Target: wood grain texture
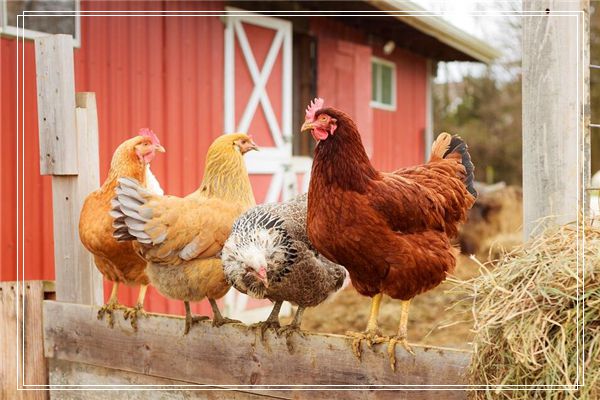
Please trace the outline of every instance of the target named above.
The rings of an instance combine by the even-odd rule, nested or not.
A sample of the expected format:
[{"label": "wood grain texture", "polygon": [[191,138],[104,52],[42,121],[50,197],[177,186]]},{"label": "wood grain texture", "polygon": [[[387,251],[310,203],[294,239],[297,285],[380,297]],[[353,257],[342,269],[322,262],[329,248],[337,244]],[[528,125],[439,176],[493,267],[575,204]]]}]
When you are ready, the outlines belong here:
[{"label": "wood grain texture", "polygon": [[96,102],[94,93],[78,93],[76,113],[78,142],[76,151],[79,155],[79,174],[71,176],[52,176],[54,232],[56,291],[58,300],[63,301],[97,305],[102,303],[102,277],[94,265],[92,255],[84,248],[79,239],[78,226],[79,217],[85,197],[99,186],[98,134]]},{"label": "wood grain texture", "polygon": [[[43,347],[42,312],[42,303],[44,299],[44,281],[27,281],[23,282],[0,282],[0,312],[1,316],[0,333],[0,395],[0,399],[33,400],[48,400],[48,392],[43,390],[18,390],[30,385],[48,385],[48,369]],[[17,314],[17,297],[19,309]],[[17,356],[19,364],[17,368]]]},{"label": "wood grain texture", "polygon": [[38,116],[40,147],[40,175],[75,175],[78,171],[77,142],[75,112],[75,88],[74,71],[73,40],[71,36],[62,34],[35,38],[36,67],[38,110]]},{"label": "wood grain texture", "polygon": [[[424,391],[422,385],[465,385],[463,373],[469,361],[469,354],[448,349],[431,349],[415,346],[416,358],[401,349],[397,350],[398,365],[396,374],[389,367],[385,345],[375,346],[374,351],[364,348],[362,362],[358,361],[351,352],[349,338],[337,335],[308,334],[303,338],[295,336],[291,339],[294,349],[292,353],[288,351],[285,339],[275,337],[268,332],[265,345],[242,325],[227,325],[214,329],[209,322],[196,324],[187,336],[183,336],[183,320],[177,317],[154,315],[140,320],[138,333],[134,333],[121,313],[117,313],[115,328],[111,329],[96,319],[97,308],[88,306],[47,301],[44,305],[45,355],[50,358],[114,369],[117,381],[122,371],[194,384],[215,385],[248,385],[244,390],[253,391],[261,389],[258,385],[282,385],[293,384],[316,385],[341,385],[347,387],[351,385],[413,385],[417,391],[344,391],[343,398],[395,398],[425,399],[434,398],[457,399],[467,398],[462,391]],[[303,398],[287,386],[268,394],[288,398]],[[331,392],[317,391],[305,395],[319,399],[331,398]]]},{"label": "wood grain texture", "polygon": [[[589,45],[585,44],[583,32],[588,29],[589,1],[541,0],[523,1],[523,11],[546,11],[547,15],[527,15],[523,17],[522,87],[523,99],[523,177],[524,233],[526,238],[533,234],[540,218],[551,217],[545,220],[545,225],[553,223],[561,224],[576,220],[579,211],[583,204],[579,189],[584,176],[589,177],[589,157],[584,157],[584,143],[589,141],[589,130],[584,123],[585,98],[589,98],[589,72],[587,64],[589,57]],[[566,15],[564,11],[583,11],[583,14]]]}]

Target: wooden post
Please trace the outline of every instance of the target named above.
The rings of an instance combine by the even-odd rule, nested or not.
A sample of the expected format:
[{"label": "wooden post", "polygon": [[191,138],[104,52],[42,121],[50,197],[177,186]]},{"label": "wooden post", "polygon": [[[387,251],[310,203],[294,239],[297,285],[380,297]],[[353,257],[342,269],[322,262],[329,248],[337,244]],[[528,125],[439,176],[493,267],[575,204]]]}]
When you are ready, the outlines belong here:
[{"label": "wooden post", "polygon": [[52,175],[56,296],[59,301],[89,304],[102,304],[102,277],[94,266],[92,256],[81,244],[78,234],[78,224],[81,207],[85,196],[99,186],[98,135],[97,118],[95,97],[93,93],[82,93],[75,96],[73,50],[73,38],[69,35],[53,35],[35,39],[40,147],[40,173]]},{"label": "wooden post", "polygon": [[[565,223],[576,220],[579,212],[584,207],[583,180],[589,181],[589,158],[584,151],[584,143],[589,141],[589,129],[584,120],[584,113],[589,101],[589,0],[570,1],[548,0],[528,0],[523,2],[523,11],[543,11],[546,15],[527,15],[523,17],[522,93],[523,97],[523,179],[524,235],[526,239],[532,235],[541,218],[547,218],[541,226]],[[583,11],[583,15],[575,13],[568,15],[563,11]]]}]

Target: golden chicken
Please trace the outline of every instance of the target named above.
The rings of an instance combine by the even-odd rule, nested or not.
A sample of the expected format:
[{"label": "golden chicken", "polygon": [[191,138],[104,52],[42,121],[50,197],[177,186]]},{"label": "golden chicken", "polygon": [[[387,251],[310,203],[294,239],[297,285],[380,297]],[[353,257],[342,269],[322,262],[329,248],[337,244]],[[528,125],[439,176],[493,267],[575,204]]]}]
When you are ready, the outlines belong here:
[{"label": "golden chicken", "polygon": [[184,301],[186,316],[184,334],[188,333],[193,323],[209,317],[192,315],[189,302],[208,298],[214,314],[213,324],[217,326],[234,321],[222,316],[215,300],[224,296],[230,287],[224,276],[221,260],[218,256],[238,216],[255,204],[254,198],[243,156],[246,152],[259,149],[250,137],[244,134],[236,133],[221,136],[215,140],[208,150],[203,182],[196,191],[183,198],[172,196],[158,196],[143,188],[135,178],[120,178],[113,213],[118,217],[115,221],[115,236],[119,241],[136,240],[139,253],[149,262],[146,271],[152,283],[160,293],[167,297]]},{"label": "golden chicken", "polygon": [[[150,171],[149,166],[156,153],[165,151],[155,134],[147,129],[142,129],[139,135],[124,142],[116,149],[113,155],[107,179],[99,189],[88,195],[84,202],[80,216],[79,225],[79,235],[82,243],[94,256],[95,264],[104,277],[113,283],[111,295],[107,303],[98,311],[98,318],[102,319],[106,314],[109,326],[114,326],[113,311],[124,308],[125,318],[129,318],[134,329],[137,329],[137,317],[139,313],[143,313],[143,304],[147,286],[149,282],[148,278],[144,271],[147,262],[138,255],[130,242],[117,242],[113,236],[113,219],[109,214],[111,203],[119,178],[129,176],[139,181],[142,186],[156,181]],[[136,307],[128,308],[119,304],[117,296],[120,282],[130,285],[141,285]]]}]

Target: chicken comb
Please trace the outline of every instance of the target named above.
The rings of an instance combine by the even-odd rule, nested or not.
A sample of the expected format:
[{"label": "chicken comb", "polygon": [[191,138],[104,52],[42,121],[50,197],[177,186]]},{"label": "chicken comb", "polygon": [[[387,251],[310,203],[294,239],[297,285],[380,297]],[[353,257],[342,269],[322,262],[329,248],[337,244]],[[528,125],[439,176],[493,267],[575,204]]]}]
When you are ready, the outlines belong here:
[{"label": "chicken comb", "polygon": [[141,128],[138,133],[139,136],[142,136],[149,137],[154,145],[160,145],[160,142],[158,138],[154,132],[148,128]]},{"label": "chicken comb", "polygon": [[308,106],[306,110],[306,120],[310,120],[310,121],[314,120],[315,115],[318,110],[322,108],[324,104],[324,100],[321,98],[315,98]]}]

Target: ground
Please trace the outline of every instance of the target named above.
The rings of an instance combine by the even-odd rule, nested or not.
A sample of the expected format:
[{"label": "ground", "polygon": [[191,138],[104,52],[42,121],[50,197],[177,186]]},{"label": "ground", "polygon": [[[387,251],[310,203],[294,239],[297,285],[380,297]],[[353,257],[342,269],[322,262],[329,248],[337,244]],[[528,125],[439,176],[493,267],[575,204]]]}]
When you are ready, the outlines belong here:
[{"label": "ground", "polygon": [[[468,303],[464,302],[458,306],[454,306],[461,298],[460,294],[446,292],[454,286],[453,282],[446,281],[435,289],[416,297],[413,301],[409,315],[408,334],[410,343],[431,345],[466,349],[470,348],[472,321]],[[302,330],[318,332],[343,334],[348,330],[362,331],[366,326],[370,304],[370,299],[360,295],[350,286],[336,294],[319,306],[306,310],[302,324]],[[379,322],[384,334],[391,335],[395,333],[398,328],[400,307],[400,302],[385,296],[382,304],[379,316]],[[478,275],[478,268],[477,264],[462,254],[458,259],[457,267],[454,274],[455,279],[463,280]],[[282,322],[288,323],[291,318],[282,318]]]}]

